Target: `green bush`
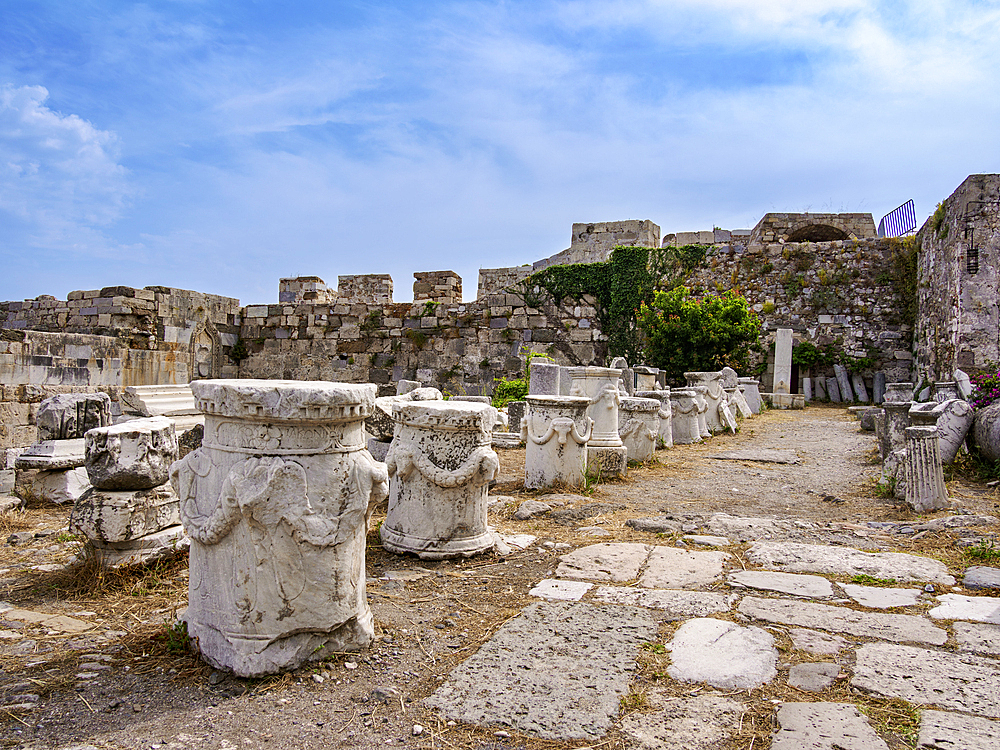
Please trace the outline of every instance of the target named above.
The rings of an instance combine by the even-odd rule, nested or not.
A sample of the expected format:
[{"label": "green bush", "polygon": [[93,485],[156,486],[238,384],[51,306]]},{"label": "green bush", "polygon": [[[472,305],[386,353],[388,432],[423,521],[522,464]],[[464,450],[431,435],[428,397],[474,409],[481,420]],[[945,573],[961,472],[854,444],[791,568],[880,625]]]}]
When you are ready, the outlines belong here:
[{"label": "green bush", "polygon": [[684,371],[713,371],[729,366],[739,371],[746,371],[751,353],[760,349],[761,322],[743,297],[729,290],[721,295],[706,294],[700,299],[692,298],[688,287],[680,286],[668,291],[655,293],[652,303],[641,303],[637,320],[646,340],[646,361],[663,370],[673,382],[682,381]]}]

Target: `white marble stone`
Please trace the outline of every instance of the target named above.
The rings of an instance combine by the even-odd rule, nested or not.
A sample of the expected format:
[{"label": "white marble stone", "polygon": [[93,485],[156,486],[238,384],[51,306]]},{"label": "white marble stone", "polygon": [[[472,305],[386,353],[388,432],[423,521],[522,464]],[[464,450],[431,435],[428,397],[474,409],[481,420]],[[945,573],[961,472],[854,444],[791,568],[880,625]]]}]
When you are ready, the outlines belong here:
[{"label": "white marble stone", "polygon": [[759,388],[759,381],[753,378],[747,377],[741,377],[739,380],[740,390],[746,401],[752,413],[756,415],[760,413],[762,403]]},{"label": "white marble stone", "polygon": [[52,396],[43,400],[39,406],[35,418],[39,441],[56,440],[63,440],[83,437],[88,429],[111,425],[111,399],[106,393],[71,393]]},{"label": "white marble stone", "polygon": [[685,372],[684,374],[689,388],[705,387],[704,396],[707,402],[707,409],[705,416],[708,429],[711,433],[722,432],[726,427],[721,409],[727,402],[725,391],[722,384],[722,372]]},{"label": "white marble stone", "polygon": [[939,605],[931,609],[928,613],[933,618],[942,619],[964,620],[996,624],[1000,624],[1000,597],[969,596],[957,594],[945,594],[938,597]]},{"label": "white marble stone", "polygon": [[626,448],[628,461],[644,463],[649,461],[654,457],[659,429],[659,411],[662,403],[657,399],[622,397],[619,407],[619,434],[623,444]]},{"label": "white marble stone", "polygon": [[748,550],[747,559],[757,565],[786,572],[838,574],[849,576],[864,574],[882,578],[891,578],[901,582],[918,581],[954,585],[955,581],[944,563],[930,558],[902,553],[867,553],[852,548],[821,545],[812,545],[788,542],[757,542]]},{"label": "white marble stone", "polygon": [[487,524],[487,504],[488,484],[498,473],[500,459],[491,447],[491,434],[497,411],[492,406],[470,402],[427,401],[394,404],[395,437],[386,459],[390,480],[389,507],[381,531],[383,547],[397,553],[413,553],[425,559],[440,559],[478,554],[493,548],[493,535]]},{"label": "white marble stone", "polygon": [[727,578],[730,585],[745,588],[751,588],[813,598],[825,598],[833,596],[833,587],[829,580],[820,576],[806,575],[768,571],[758,571],[745,570],[732,573]]},{"label": "white marble stone", "polygon": [[673,547],[655,546],[649,556],[644,571],[639,581],[639,585],[646,588],[671,589],[698,588],[708,586],[720,579],[725,562],[730,558],[730,554],[719,551],[690,551]]},{"label": "white marble stone", "polygon": [[373,638],[373,619],[365,597],[366,516],[370,507],[387,496],[388,480],[385,465],[375,462],[366,450],[363,420],[372,412],[376,386],[307,381],[203,380],[191,384],[199,408],[207,414],[202,446],[171,466],[171,480],[179,498],[182,522],[191,540],[187,627],[208,663],[244,677],[291,669],[334,652],[363,647]]},{"label": "white marble stone", "polygon": [[603,543],[584,547],[561,556],[556,575],[561,578],[583,579],[611,583],[620,583],[635,580],[649,555],[652,548],[647,545],[631,543]]},{"label": "white marble stone", "polygon": [[618,431],[618,410],[621,398],[618,387],[618,381],[621,376],[621,370],[613,368],[587,367],[574,367],[569,370],[572,380],[571,395],[590,399],[588,414],[593,420],[594,424],[589,444],[595,447],[621,447],[622,443]]},{"label": "white marble stone", "polygon": [[859,604],[869,608],[884,609],[913,606],[917,604],[922,591],[917,589],[872,587],[845,583],[838,584],[846,595]]},{"label": "white marble stone", "polygon": [[840,672],[840,666],[834,663],[822,662],[809,662],[793,665],[789,670],[788,684],[800,690],[811,692],[819,692],[829,687],[834,681]]},{"label": "white marble stone", "polygon": [[81,467],[72,469],[49,471],[39,471],[32,480],[31,489],[33,496],[56,504],[73,504],[88,491],[91,487],[86,470]]},{"label": "white marble stone", "polygon": [[630,587],[619,587],[601,586],[594,593],[594,599],[606,603],[642,607],[658,610],[661,617],[668,620],[683,619],[693,617],[703,617],[716,613],[727,612],[730,607],[726,596],[721,593],[698,591],[650,589]]},{"label": "white marble stone", "polygon": [[906,382],[895,382],[886,384],[886,389],[883,402],[909,402],[913,401],[913,384]]},{"label": "white marble stone", "polygon": [[160,416],[133,420],[106,427],[92,429],[85,435],[85,466],[92,486],[105,490],[134,490],[149,489],[166,483],[169,479],[169,467],[178,457],[178,445],[173,423],[168,418]]},{"label": "white marble stone", "polygon": [[700,433],[698,415],[699,409],[695,391],[688,389],[673,389],[670,393],[672,420],[672,436],[675,444],[688,444],[700,442],[702,438]]},{"label": "white marble stone", "polygon": [[707,386],[696,386],[688,389],[694,392],[697,404],[697,414],[699,433],[702,438],[710,438],[712,433],[708,425],[708,415],[709,405],[707,395]]},{"label": "white marble stone", "polygon": [[196,414],[200,411],[195,402],[195,395],[190,384],[166,385],[128,386],[121,395],[123,403],[133,411],[145,416],[179,416]]},{"label": "white marble stone", "polygon": [[671,677],[682,682],[703,682],[717,688],[730,690],[755,688],[772,680],[776,675],[777,651],[774,646],[774,639],[767,631],[756,627],[741,627],[734,623],[710,618],[696,618],[685,622],[677,631],[668,647],[671,653],[671,666],[667,669]]},{"label": "white marble stone", "polygon": [[[104,566],[111,568],[128,567],[148,564],[155,561],[172,556],[189,548],[190,542],[181,525],[174,525],[148,534],[121,542],[106,542],[96,539],[89,539],[88,545]],[[202,648],[202,652],[208,660],[207,652]]]},{"label": "white marble stone", "polygon": [[944,481],[938,438],[938,431],[936,427],[926,426],[913,426],[905,429],[906,457],[904,465],[906,486],[905,491],[905,501],[916,512],[923,513],[948,507],[948,496]]},{"label": "white marble stone", "polygon": [[147,489],[116,491],[92,489],[75,502],[70,518],[70,527],[78,531],[91,540],[113,543],[130,541],[181,523],[178,498],[169,484]]},{"label": "white marble stone", "polygon": [[550,600],[579,601],[594,584],[583,581],[550,579],[544,579],[529,591],[529,595]]},{"label": "white marble stone", "polygon": [[594,421],[587,414],[590,401],[584,397],[541,396],[529,395],[527,399],[528,409],[521,426],[521,437],[525,444],[525,488],[542,488],[560,484],[570,487],[583,487],[585,480],[588,442]]},{"label": "white marble stone", "polygon": [[778,328],[775,334],[775,347],[774,372],[772,392],[787,394],[791,393],[792,387],[791,379],[793,342],[792,338],[793,330],[784,328]]},{"label": "white marble stone", "polygon": [[952,625],[952,629],[960,650],[987,655],[1000,656],[1000,625],[984,623],[972,623],[955,621]]},{"label": "white marble stone", "polygon": [[44,471],[53,471],[83,467],[85,462],[85,441],[83,437],[71,439],[61,440],[47,440],[34,445],[20,453],[15,460],[15,468],[20,469],[36,469]]},{"label": "white marble stone", "polygon": [[543,356],[542,358],[532,358],[529,367],[529,394],[536,396],[560,396],[560,366],[554,362],[545,360]]},{"label": "white marble stone", "polygon": [[670,393],[670,388],[662,390],[636,390],[636,396],[640,398],[653,398],[660,401],[661,406],[657,413],[658,419],[658,431],[657,448],[668,448],[673,446],[672,409]]},{"label": "white marble stone", "polygon": [[814,655],[828,655],[837,654],[842,650],[851,646],[850,642],[840,636],[819,632],[814,630],[802,628],[790,628],[789,633],[794,648],[805,651]]}]

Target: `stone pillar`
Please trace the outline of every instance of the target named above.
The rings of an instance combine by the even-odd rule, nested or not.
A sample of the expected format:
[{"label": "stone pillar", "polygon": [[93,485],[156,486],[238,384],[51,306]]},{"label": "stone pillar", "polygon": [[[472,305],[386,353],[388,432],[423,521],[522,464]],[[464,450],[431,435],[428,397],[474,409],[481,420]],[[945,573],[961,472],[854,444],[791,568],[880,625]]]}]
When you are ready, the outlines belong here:
[{"label": "stone pillar", "polygon": [[528,410],[521,427],[522,439],[525,443],[525,488],[541,488],[561,484],[571,487],[584,487],[587,456],[587,442],[590,437],[593,421],[587,414],[590,401],[585,397],[540,396],[527,395]]},{"label": "stone pillar", "polygon": [[851,380],[856,398],[857,401],[864,403],[868,403],[869,399],[867,389],[862,375],[860,374],[856,373],[851,376]]},{"label": "stone pillar", "polygon": [[904,432],[910,425],[909,411],[914,402],[893,402],[887,401],[883,404],[886,414],[886,430],[884,443],[887,454],[905,447],[905,439]]},{"label": "stone pillar", "polygon": [[675,444],[688,444],[700,442],[702,438],[699,424],[698,413],[699,408],[696,391],[688,389],[672,389],[670,393],[672,412],[672,436]]},{"label": "stone pillar", "polygon": [[774,375],[772,387],[772,394],[791,394],[792,345],[792,329],[777,329],[775,340]]},{"label": "stone pillar", "polygon": [[877,444],[880,461],[884,462],[888,453],[889,448],[886,418],[886,413],[884,409],[878,409],[873,416],[874,430],[877,440]]},{"label": "stone pillar", "polygon": [[413,553],[424,559],[441,559],[475,555],[494,547],[494,535],[487,525],[487,503],[488,485],[499,469],[498,456],[490,446],[496,411],[492,406],[467,402],[436,401],[428,402],[395,403],[392,417],[398,426],[386,460],[390,480],[389,507],[381,531],[383,547],[395,553]]},{"label": "stone pillar", "polygon": [[839,385],[838,381],[836,377],[827,377],[825,380],[827,392],[829,397],[829,400],[834,403],[841,403],[842,401]]},{"label": "stone pillar", "polygon": [[884,401],[886,389],[886,375],[883,371],[879,371],[874,374],[873,389],[873,403],[880,404]]},{"label": "stone pillar", "polygon": [[188,629],[208,663],[241,676],[255,676],[293,668],[336,652],[366,646],[373,638],[373,620],[365,595],[366,516],[371,505],[385,498],[388,488],[386,468],[365,450],[363,422],[373,410],[376,385],[322,382],[263,380],[205,380],[191,383],[197,405],[206,415],[203,445],[171,466],[171,480],[180,500],[180,514],[186,532],[191,536]]},{"label": "stone pillar", "polygon": [[805,401],[813,401],[813,396],[812,379],[809,377],[802,377],[803,390],[803,394]]},{"label": "stone pillar", "polygon": [[887,383],[883,401],[888,402],[911,402],[913,399],[913,388],[912,384],[904,382]]},{"label": "stone pillar", "polygon": [[934,401],[938,403],[942,403],[946,401],[960,398],[956,381],[934,382]]},{"label": "stone pillar", "polygon": [[761,410],[761,406],[762,402],[759,390],[759,380],[748,377],[741,377],[738,380],[741,391],[750,409],[753,414],[759,414]]},{"label": "stone pillar", "polygon": [[849,402],[853,402],[855,398],[851,385],[848,371],[843,365],[835,364],[834,369],[841,397],[843,401]]},{"label": "stone pillar", "polygon": [[626,397],[621,399],[619,410],[619,435],[627,450],[628,461],[647,462],[654,457],[659,426],[658,413],[662,404],[658,399],[646,398]]},{"label": "stone pillar", "polygon": [[915,512],[924,512],[942,509],[948,506],[948,496],[945,488],[936,427],[926,426],[907,427],[905,431],[906,450],[905,473],[906,480],[905,497],[907,503]]},{"label": "stone pillar", "polygon": [[621,370],[614,368],[586,367],[574,367],[569,370],[572,380],[571,396],[588,397],[590,403],[588,414],[594,422],[588,447],[588,467],[592,466],[604,476],[623,476],[627,468],[627,451],[621,441],[618,431],[618,410],[621,398],[618,388],[618,382],[621,377]]},{"label": "stone pillar", "polygon": [[935,426],[938,431],[940,458],[943,465],[953,463],[974,421],[974,408],[962,399],[950,399],[941,403],[931,402],[924,404],[914,404],[908,412],[913,426]]},{"label": "stone pillar", "polygon": [[111,400],[106,393],[90,393],[60,394],[44,399],[39,405],[34,421],[37,427],[39,441],[76,439],[83,438],[86,432],[91,429],[111,425]]},{"label": "stone pillar", "polygon": [[670,389],[659,390],[637,391],[637,397],[642,398],[653,398],[659,400],[661,404],[658,414],[659,419],[658,434],[658,447],[665,448],[673,446],[672,411],[670,393]]},{"label": "stone pillar", "polygon": [[685,372],[684,374],[689,388],[703,386],[705,390],[704,394],[707,401],[707,410],[705,415],[707,428],[712,433],[723,431],[725,426],[720,407],[726,402],[726,396],[722,383],[722,372]]}]

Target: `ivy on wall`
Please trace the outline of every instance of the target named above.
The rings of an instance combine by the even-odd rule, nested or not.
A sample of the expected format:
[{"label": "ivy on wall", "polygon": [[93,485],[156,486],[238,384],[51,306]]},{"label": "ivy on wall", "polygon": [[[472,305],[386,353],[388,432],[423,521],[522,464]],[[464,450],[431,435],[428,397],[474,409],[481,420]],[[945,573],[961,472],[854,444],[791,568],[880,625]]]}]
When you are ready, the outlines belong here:
[{"label": "ivy on wall", "polygon": [[707,246],[687,245],[682,247],[657,248],[622,246],[615,247],[607,261],[587,264],[573,264],[550,266],[522,280],[514,288],[524,299],[528,306],[537,307],[541,305],[540,290],[548,292],[558,304],[567,298],[578,302],[587,296],[593,298],[602,331],[608,337],[608,357],[622,356],[632,363],[643,358],[643,336],[637,325],[637,313],[642,303],[649,303],[658,289],[672,289],[680,285],[696,268],[704,263],[707,252]]},{"label": "ivy on wall", "polygon": [[894,293],[897,297],[900,323],[914,327],[917,319],[918,309],[918,265],[920,246],[915,236],[890,239],[890,267],[889,272]]}]

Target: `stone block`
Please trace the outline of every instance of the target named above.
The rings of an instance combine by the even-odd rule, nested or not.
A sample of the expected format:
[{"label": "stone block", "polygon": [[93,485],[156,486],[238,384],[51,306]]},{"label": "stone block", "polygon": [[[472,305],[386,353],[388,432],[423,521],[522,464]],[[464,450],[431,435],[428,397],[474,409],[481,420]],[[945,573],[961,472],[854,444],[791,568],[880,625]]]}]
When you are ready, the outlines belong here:
[{"label": "stone block", "polygon": [[640,607],[657,610],[658,617],[668,620],[686,619],[692,617],[705,617],[716,613],[727,612],[729,608],[727,597],[720,593],[710,592],[675,590],[646,589],[627,587],[605,587],[597,588],[594,594],[595,599],[606,603]]},{"label": "stone block", "polygon": [[175,525],[147,535],[119,543],[106,543],[96,540],[90,540],[88,545],[104,566],[115,568],[142,565],[172,556],[190,547],[190,540],[186,537],[182,526]]},{"label": "stone block", "polygon": [[834,593],[832,585],[827,579],[819,576],[763,571],[742,570],[731,574],[726,578],[730,585],[742,588],[751,588],[798,596],[814,598],[825,598],[832,597]]},{"label": "stone block", "polygon": [[83,467],[85,460],[85,442],[83,438],[76,438],[65,440],[47,440],[32,446],[19,454],[15,460],[16,469],[37,469],[45,471],[53,471]]},{"label": "stone block", "polygon": [[62,470],[39,471],[32,480],[31,489],[33,496],[56,504],[75,503],[84,493],[90,489],[90,485],[86,470],[82,468],[75,468]]},{"label": "stone block", "polygon": [[160,416],[133,420],[89,431],[85,437],[86,453],[86,469],[93,487],[105,490],[143,490],[159,486],[169,481],[169,467],[178,458],[178,445],[173,422],[167,417]]},{"label": "stone block", "polygon": [[35,420],[38,430],[39,441],[81,438],[89,429],[111,425],[111,399],[106,393],[67,393],[53,396],[42,401],[35,416]]},{"label": "stone block", "polygon": [[648,558],[645,570],[639,581],[639,585],[648,588],[671,589],[696,588],[709,586],[720,578],[725,561],[730,557],[727,553],[716,551],[691,551],[670,547],[658,546],[653,548]]},{"label": "stone block", "polygon": [[631,543],[605,543],[584,547],[562,556],[555,575],[561,578],[583,579],[604,582],[620,583],[636,579],[652,548],[646,545]]},{"label": "stone block", "polygon": [[877,734],[857,708],[853,704],[818,703],[785,703],[779,708],[777,718],[781,728],[772,738],[771,750],[888,750],[888,746]]},{"label": "stone block", "polygon": [[811,692],[820,692],[829,687],[833,683],[840,671],[839,665],[834,663],[814,662],[793,665],[789,671],[788,684],[800,690]]},{"label": "stone block", "polygon": [[929,558],[901,553],[869,553],[850,548],[804,544],[788,542],[757,542],[748,550],[747,559],[757,565],[786,572],[836,574],[848,576],[864,574],[881,578],[892,578],[901,582],[915,581],[940,583],[946,585],[954,585],[955,581],[944,563]]},{"label": "stone block", "polygon": [[955,594],[946,594],[938,597],[940,604],[928,612],[930,617],[938,619],[948,619],[961,620],[1000,624],[1000,597],[970,596]]},{"label": "stone block", "polygon": [[180,523],[179,501],[169,484],[149,489],[122,491],[91,489],[76,501],[70,516],[70,527],[80,532],[89,539],[107,543],[120,543],[134,540],[176,525]]},{"label": "stone block", "polygon": [[1000,722],[988,719],[947,712],[925,710],[921,714],[921,720],[918,738],[917,750],[978,750],[994,750],[1000,746]]},{"label": "stone block", "polygon": [[743,628],[734,623],[710,618],[697,618],[685,622],[677,631],[668,647],[671,653],[671,665],[667,671],[673,679],[685,682],[703,682],[717,688],[729,690],[748,690],[767,683],[776,676],[777,653],[773,637],[765,630],[755,627]]}]

